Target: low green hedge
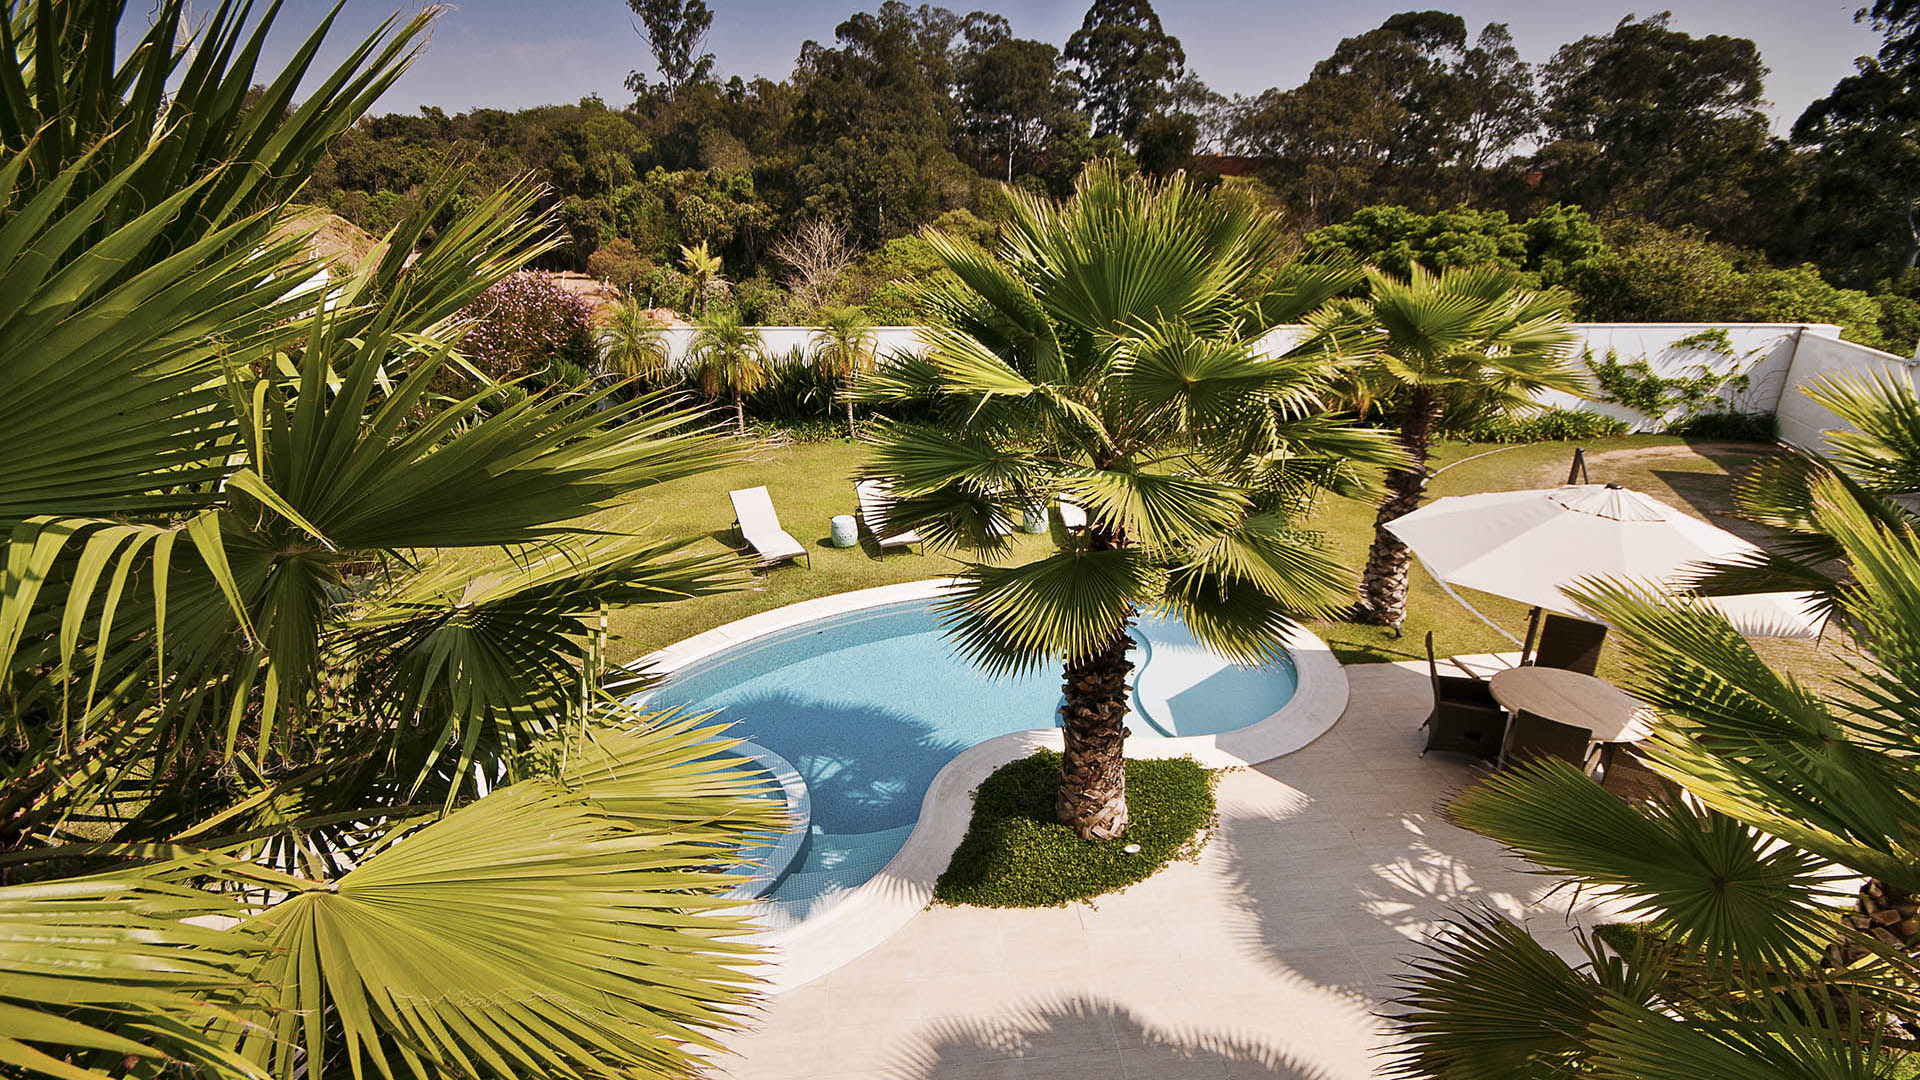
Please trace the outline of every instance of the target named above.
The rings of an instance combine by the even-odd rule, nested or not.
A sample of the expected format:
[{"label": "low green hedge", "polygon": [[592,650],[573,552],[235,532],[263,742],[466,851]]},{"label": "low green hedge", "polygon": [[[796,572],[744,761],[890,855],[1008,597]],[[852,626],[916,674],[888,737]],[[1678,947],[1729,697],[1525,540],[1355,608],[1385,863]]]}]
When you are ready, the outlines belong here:
[{"label": "low green hedge", "polygon": [[1463,441],[1478,443],[1512,444],[1589,439],[1620,436],[1627,433],[1629,425],[1616,419],[1586,410],[1554,408],[1538,412],[1516,415],[1500,415],[1487,418],[1458,434]]},{"label": "low green hedge", "polygon": [[[1216,816],[1214,785],[1218,775],[1189,758],[1127,761],[1129,827],[1121,838],[1106,842],[1084,842],[1054,816],[1061,756],[1051,751],[1043,751],[1003,766],[982,783],[977,793],[970,828],[934,889],[937,901],[991,907],[1058,906],[1112,892],[1149,877],[1173,859],[1196,857]],[[1128,843],[1141,846],[1137,855],[1124,852]]]}]

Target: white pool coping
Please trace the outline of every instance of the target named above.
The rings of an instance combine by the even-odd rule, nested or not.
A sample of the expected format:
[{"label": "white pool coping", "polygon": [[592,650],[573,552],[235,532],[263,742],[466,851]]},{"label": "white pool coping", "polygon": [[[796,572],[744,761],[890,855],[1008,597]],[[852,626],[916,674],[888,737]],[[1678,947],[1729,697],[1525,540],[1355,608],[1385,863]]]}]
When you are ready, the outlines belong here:
[{"label": "white pool coping", "polygon": [[[767,947],[770,961],[761,971],[772,994],[792,989],[825,975],[884,942],[930,904],[935,884],[971,821],[973,790],[1000,766],[1043,748],[1059,750],[1064,740],[1059,729],[1038,729],[995,736],[962,752],[940,769],[925,795],[917,823],[904,846],[875,877],[846,892],[799,923],[757,932],[751,939]],[[1282,709],[1252,725],[1226,733],[1172,737],[1136,732],[1127,739],[1126,756],[1141,759],[1189,756],[1209,768],[1254,765],[1298,751],[1329,730],[1345,710],[1349,696],[1348,676],[1327,645],[1306,629],[1297,629],[1284,641],[1295,667],[1296,691]],[[798,602],[729,623],[651,653],[630,667],[666,675],[753,639],[832,616],[892,604],[935,598],[952,583],[943,578],[870,588]]]}]

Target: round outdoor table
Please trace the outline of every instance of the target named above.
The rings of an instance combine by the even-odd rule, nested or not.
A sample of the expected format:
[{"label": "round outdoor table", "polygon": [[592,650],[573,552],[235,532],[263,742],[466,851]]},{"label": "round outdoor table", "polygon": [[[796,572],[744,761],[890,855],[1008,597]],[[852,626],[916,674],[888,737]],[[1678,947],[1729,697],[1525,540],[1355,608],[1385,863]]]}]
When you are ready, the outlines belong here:
[{"label": "round outdoor table", "polygon": [[1654,718],[1647,704],[1602,679],[1569,670],[1528,666],[1498,672],[1490,678],[1489,687],[1496,702],[1509,709],[1523,711],[1591,731],[1592,741],[1600,743],[1633,742],[1650,733]]}]

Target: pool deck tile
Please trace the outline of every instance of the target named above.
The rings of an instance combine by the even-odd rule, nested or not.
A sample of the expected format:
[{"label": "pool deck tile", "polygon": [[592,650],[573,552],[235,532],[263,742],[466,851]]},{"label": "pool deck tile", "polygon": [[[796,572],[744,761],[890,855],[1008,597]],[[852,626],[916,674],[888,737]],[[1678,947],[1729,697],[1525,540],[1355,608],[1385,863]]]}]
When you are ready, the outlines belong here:
[{"label": "pool deck tile", "polygon": [[[1061,909],[1014,911],[934,907],[918,914],[883,943],[834,972],[770,998],[753,1028],[729,1039],[734,1055],[717,1060],[713,1074],[735,1080],[953,1080],[1090,1078],[1348,1080],[1381,1075],[1391,1043],[1391,984],[1415,945],[1462,905],[1484,904],[1527,921],[1552,947],[1567,949],[1570,894],[1505,855],[1499,845],[1449,824],[1438,811],[1445,799],[1480,774],[1455,758],[1420,758],[1418,725],[1430,702],[1423,664],[1351,666],[1351,700],[1340,722],[1304,751],[1222,776],[1219,829],[1196,864],[1179,864],[1118,896]],[[1605,916],[1603,903],[1585,895],[1571,915],[1589,923]]]}]

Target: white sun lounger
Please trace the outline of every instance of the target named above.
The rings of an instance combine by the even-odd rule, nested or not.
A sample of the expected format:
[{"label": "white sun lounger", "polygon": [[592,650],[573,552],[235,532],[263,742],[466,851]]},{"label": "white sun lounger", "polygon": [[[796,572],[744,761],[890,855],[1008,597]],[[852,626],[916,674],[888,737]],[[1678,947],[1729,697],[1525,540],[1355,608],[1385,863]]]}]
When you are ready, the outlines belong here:
[{"label": "white sun lounger", "polygon": [[1064,497],[1059,497],[1057,505],[1057,510],[1060,522],[1063,528],[1069,532],[1082,530],[1087,527],[1088,519],[1086,511],[1077,505],[1069,501]]},{"label": "white sun lounger", "polygon": [[856,483],[855,490],[861,519],[882,549],[907,546],[923,542],[917,531],[909,530],[889,535],[884,534],[886,511],[892,501],[890,491],[885,482],[878,480],[865,480]]},{"label": "white sun lounger", "polygon": [[806,558],[810,567],[810,556],[805,547],[782,528],[766,487],[758,487],[728,492],[735,512],[735,523],[743,538],[766,565],[799,557]]}]

